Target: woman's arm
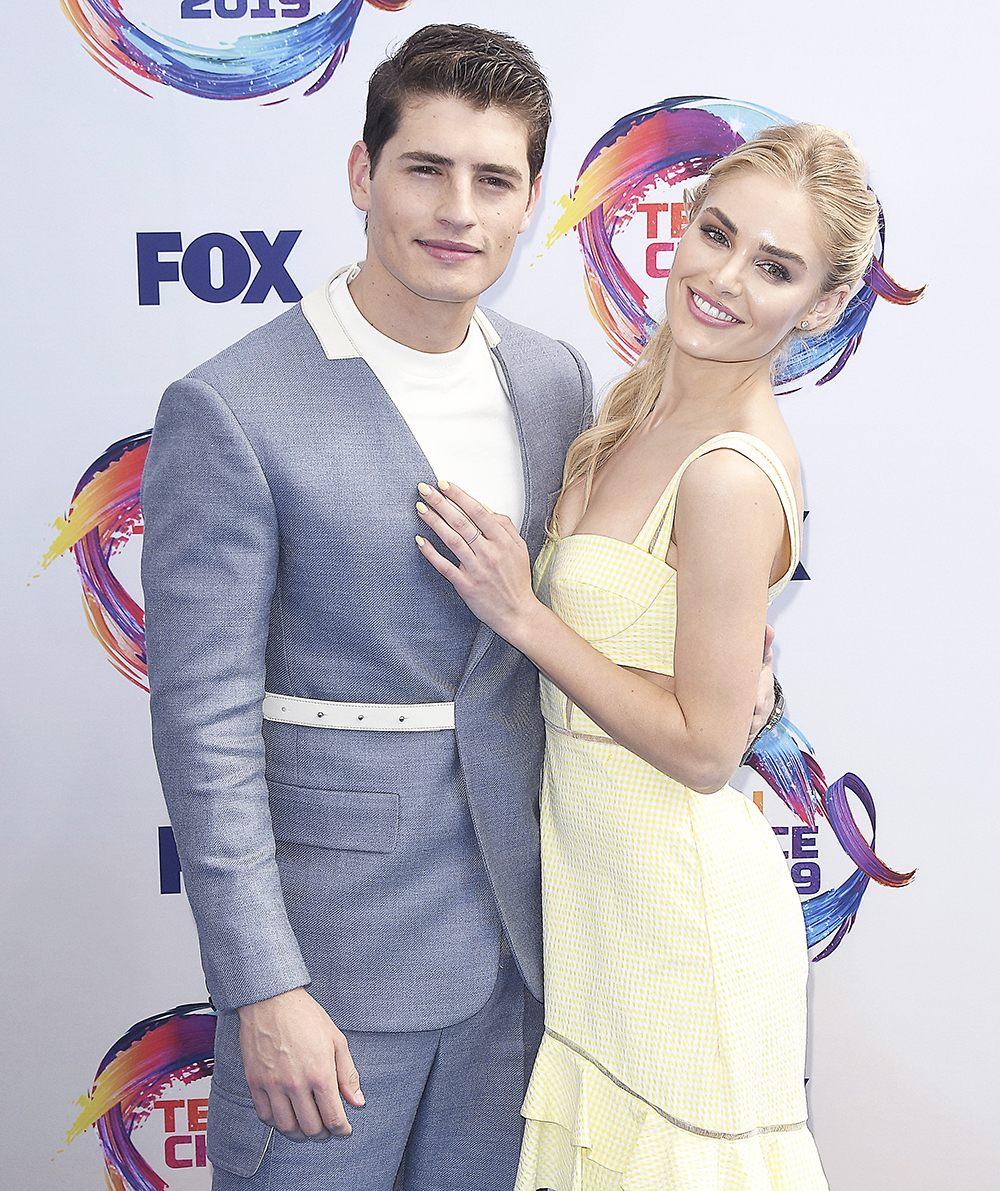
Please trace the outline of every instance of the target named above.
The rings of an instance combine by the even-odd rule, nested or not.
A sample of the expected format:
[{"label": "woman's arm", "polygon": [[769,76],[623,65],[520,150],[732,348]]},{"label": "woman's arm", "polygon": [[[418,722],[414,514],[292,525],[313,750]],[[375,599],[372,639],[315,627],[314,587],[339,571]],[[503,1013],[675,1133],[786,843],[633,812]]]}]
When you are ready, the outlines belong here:
[{"label": "woman's arm", "polygon": [[683,784],[705,793],[720,789],[736,770],[745,747],[760,672],[769,580],[784,539],[784,515],[774,486],[755,464],[735,452],[719,449],[690,464],[679,486],[673,536],[677,551],[677,623],[672,691],[607,658],[570,628],[532,594],[528,551],[508,518],[495,515],[456,486],[441,485],[448,498],[422,484],[418,513],[461,563],[456,567],[423,538],[417,541],[423,554],[453,585],[473,612],[523,653],[613,739]]}]

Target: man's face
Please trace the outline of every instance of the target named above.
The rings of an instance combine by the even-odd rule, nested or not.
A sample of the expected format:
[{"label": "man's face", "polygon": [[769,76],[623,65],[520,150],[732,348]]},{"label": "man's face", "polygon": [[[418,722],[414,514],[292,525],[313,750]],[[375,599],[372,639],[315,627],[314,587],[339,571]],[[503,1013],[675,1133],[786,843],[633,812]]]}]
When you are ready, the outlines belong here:
[{"label": "man's face", "polygon": [[478,110],[457,98],[436,96],[406,104],[397,131],[384,146],[373,172],[363,143],[353,148],[349,167],[353,202],[368,213],[368,249],[365,269],[373,269],[387,296],[401,286],[418,298],[437,302],[462,303],[473,301],[503,274],[518,234],[526,229],[539,194],[539,179],[529,184],[525,122],[499,106]]}]

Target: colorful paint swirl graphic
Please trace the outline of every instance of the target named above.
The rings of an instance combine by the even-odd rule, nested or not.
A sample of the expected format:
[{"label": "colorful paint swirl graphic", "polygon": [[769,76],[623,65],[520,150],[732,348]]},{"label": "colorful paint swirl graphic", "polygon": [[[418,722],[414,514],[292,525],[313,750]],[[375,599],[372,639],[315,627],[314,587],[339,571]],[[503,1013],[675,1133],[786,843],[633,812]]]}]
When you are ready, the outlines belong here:
[{"label": "colorful paint swirl graphic", "polygon": [[166,1191],[168,1183],[152,1169],[133,1144],[130,1134],[150,1116],[154,1103],[173,1082],[189,1084],[211,1075],[214,1063],[215,1012],[208,1003],[187,1004],[139,1022],[112,1046],[100,1063],[91,1092],[78,1100],[82,1111],[67,1134],[67,1143],[95,1125],[105,1161],[107,1184],[114,1191]]},{"label": "colorful paint swirl graphic", "polygon": [[[406,6],[410,0],[341,0],[331,9],[294,25],[237,37],[231,46],[202,47],[184,42],[127,19],[121,0],[60,0],[63,12],[78,31],[90,56],[119,80],[145,95],[151,94],[131,81],[130,74],[199,97],[222,100],[256,99],[283,90],[317,71],[321,72],[303,94],[311,95],[324,86],[346,54],[356,21],[365,2],[380,10],[397,11]],[[271,5],[258,3],[255,15],[277,16]],[[282,7],[294,16],[294,7],[308,13],[309,6],[288,2]],[[204,2],[191,6],[203,10],[208,6]],[[208,10],[190,14],[209,16]]]},{"label": "colorful paint swirl graphic", "polygon": [[[785,117],[758,105],[710,97],[671,98],[625,116],[597,141],[584,160],[573,192],[560,200],[565,209],[546,238],[549,246],[569,230],[576,229],[584,259],[588,299],[592,313],[601,324],[615,353],[632,364],[657,326],[647,307],[648,296],[625,267],[613,248],[613,238],[629,224],[643,198],[661,182],[674,186],[703,176],[711,166],[768,125],[788,122]],[[795,339],[776,376],[777,384],[787,385],[833,362],[816,383],[821,385],[836,376],[856,349],[877,296],[902,305],[915,301],[920,292],[904,290],[884,273],[884,222],[879,252],[839,323],[823,336]]]},{"label": "colorful paint swirl graphic", "polygon": [[139,501],[141,477],[148,450],[151,430],[114,443],[89,467],[76,485],[68,514],[53,524],[59,533],[43,557],[42,566],[47,567],[58,557],[72,548],[83,589],[84,608],[91,631],[105,649],[115,669],[142,689],[147,690],[143,611],[111,571],[111,560],[134,535],[143,532]]},{"label": "colorful paint swirl graphic", "polygon": [[[802,822],[815,831],[819,815],[827,820],[845,853],[858,867],[840,886],[803,901],[802,905],[806,926],[807,944],[812,947],[829,938],[826,948],[813,957],[814,962],[827,957],[836,949],[853,926],[862,897],[871,879],[895,889],[909,884],[915,874],[898,872],[885,865],[874,852],[876,814],[874,801],[865,783],[855,775],[849,772],[829,786],[808,740],[786,717],[757,742],[747,764],[757,772]],[[865,839],[857,824],[847,799],[848,790],[858,798],[871,823],[871,842]]]}]

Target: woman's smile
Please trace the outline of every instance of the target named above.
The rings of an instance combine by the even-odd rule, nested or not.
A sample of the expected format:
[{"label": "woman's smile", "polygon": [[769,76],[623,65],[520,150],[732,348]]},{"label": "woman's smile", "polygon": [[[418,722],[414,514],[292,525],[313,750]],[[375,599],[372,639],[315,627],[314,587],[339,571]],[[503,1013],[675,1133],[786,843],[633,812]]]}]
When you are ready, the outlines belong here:
[{"label": "woman's smile", "polygon": [[739,324],[743,321],[721,304],[717,305],[693,288],[689,287],[689,300],[693,304],[695,317],[704,316],[704,320],[711,325],[720,323],[725,324]]}]

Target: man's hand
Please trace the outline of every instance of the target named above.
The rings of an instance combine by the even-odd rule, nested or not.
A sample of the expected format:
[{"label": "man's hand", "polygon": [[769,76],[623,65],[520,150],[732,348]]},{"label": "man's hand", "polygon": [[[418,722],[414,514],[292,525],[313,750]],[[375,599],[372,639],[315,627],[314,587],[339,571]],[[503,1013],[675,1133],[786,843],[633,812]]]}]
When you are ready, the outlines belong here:
[{"label": "man's hand", "polygon": [[355,1106],[365,1105],[359,1078],[343,1033],[333,1023],[327,1013],[303,987],[239,1009],[241,1051],[248,1084],[258,1117],[293,1141],[325,1141],[334,1135],[345,1136],[351,1133],[340,1093]]},{"label": "man's hand", "polygon": [[764,641],[763,660],[756,695],[755,706],[748,739],[748,743],[753,741],[764,726],[773,710],[775,699],[772,664],[773,660],[773,641],[776,633],[772,626],[766,624]]}]

